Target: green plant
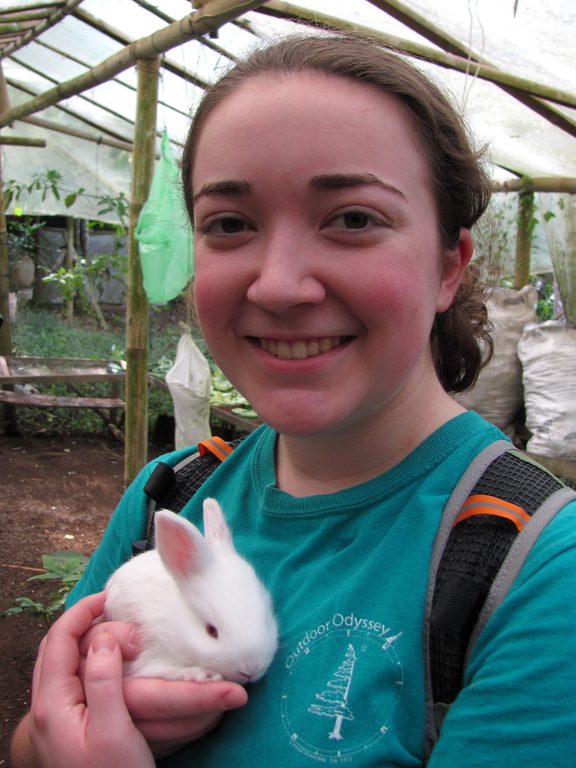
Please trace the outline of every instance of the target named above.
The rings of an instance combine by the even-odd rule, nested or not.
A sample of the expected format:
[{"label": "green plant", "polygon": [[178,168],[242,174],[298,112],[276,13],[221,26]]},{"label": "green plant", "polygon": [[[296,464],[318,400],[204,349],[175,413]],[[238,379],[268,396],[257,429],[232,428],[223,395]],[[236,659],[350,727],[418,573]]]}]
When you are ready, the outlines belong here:
[{"label": "green plant", "polygon": [[7,237],[10,256],[14,258],[22,252],[31,253],[35,253],[36,243],[35,234],[40,229],[45,226],[45,221],[37,220],[29,216],[19,218],[10,218],[7,222]]},{"label": "green plant", "polygon": [[13,606],[4,611],[2,616],[7,617],[30,611],[35,615],[42,617],[47,624],[51,624],[64,606],[65,600],[68,594],[84,572],[88,559],[84,554],[68,551],[59,551],[42,555],[42,561],[44,572],[31,577],[27,581],[48,580],[58,582],[58,587],[49,594],[47,604],[28,597],[16,597]]},{"label": "green plant", "polygon": [[70,268],[61,267],[43,277],[42,282],[56,284],[62,297],[66,301],[72,301],[78,294],[86,301],[86,285],[88,281],[96,281],[114,270],[122,272],[125,267],[125,258],[116,250],[111,254],[102,254],[89,258],[78,258]]}]

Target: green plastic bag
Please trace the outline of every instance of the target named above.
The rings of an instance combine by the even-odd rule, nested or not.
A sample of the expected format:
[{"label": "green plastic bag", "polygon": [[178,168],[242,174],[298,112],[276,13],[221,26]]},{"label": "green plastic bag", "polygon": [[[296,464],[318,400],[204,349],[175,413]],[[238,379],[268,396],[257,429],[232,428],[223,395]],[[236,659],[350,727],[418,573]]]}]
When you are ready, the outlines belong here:
[{"label": "green plastic bag", "polygon": [[193,274],[193,236],[181,193],[178,167],[172,152],[168,135],[165,130],[161,142],[161,156],[154,173],[148,198],[141,211],[135,232],[135,236],[138,240],[144,287],[149,300],[153,304],[164,304],[177,296],[183,291]]}]

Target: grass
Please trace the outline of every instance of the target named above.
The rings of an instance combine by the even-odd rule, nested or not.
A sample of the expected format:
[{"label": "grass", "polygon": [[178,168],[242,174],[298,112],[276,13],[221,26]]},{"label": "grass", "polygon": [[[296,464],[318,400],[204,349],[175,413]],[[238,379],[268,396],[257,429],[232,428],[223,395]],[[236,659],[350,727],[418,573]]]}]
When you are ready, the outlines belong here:
[{"label": "grass", "polygon": [[[90,316],[79,316],[69,325],[58,310],[25,308],[20,310],[17,318],[11,327],[13,352],[14,356],[85,358],[120,362],[124,358],[125,344],[124,316],[106,317],[110,328],[104,331]],[[99,415],[87,409],[39,409],[29,407],[17,409],[18,430],[26,435],[50,432],[72,434],[107,434],[107,428]],[[176,324],[160,324],[158,314],[152,310],[150,320],[149,371],[163,377],[172,364],[180,332]],[[160,414],[172,415],[173,409],[170,394],[156,388],[150,388],[148,421],[150,435]],[[109,396],[109,387],[105,384],[81,384],[83,394],[94,396]],[[64,385],[43,385],[38,389],[47,394],[72,394]]]}]

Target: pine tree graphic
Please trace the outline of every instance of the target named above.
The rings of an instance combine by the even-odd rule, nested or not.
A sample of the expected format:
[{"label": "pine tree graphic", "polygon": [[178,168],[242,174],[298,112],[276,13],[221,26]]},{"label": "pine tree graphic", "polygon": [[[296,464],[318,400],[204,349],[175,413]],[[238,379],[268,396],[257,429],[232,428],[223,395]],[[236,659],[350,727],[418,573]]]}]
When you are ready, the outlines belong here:
[{"label": "pine tree graphic", "polygon": [[327,688],[320,693],[315,694],[315,698],[322,703],[312,704],[308,709],[309,713],[321,716],[331,717],[335,719],[334,727],[329,734],[329,739],[342,740],[341,729],[343,720],[354,721],[354,715],[347,705],[348,697],[351,685],[356,658],[354,647],[349,644],[343,661],[327,684]]}]

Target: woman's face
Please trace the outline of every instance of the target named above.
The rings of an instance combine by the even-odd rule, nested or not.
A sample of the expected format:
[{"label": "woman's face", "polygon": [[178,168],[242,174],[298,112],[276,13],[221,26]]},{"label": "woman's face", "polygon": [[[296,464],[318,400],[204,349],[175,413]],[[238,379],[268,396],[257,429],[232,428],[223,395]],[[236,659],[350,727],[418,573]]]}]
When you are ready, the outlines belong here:
[{"label": "woman's face", "polygon": [[448,308],[472,250],[465,230],[456,249],[447,252],[441,248],[435,203],[426,159],[402,103],[374,88],[338,77],[307,73],[284,78],[261,76],[249,80],[217,106],[207,119],[199,139],[193,175],[195,242],[195,300],[201,328],[216,362],[267,423],[283,433],[296,436],[346,434],[392,412],[399,399],[416,410],[427,406],[421,397],[429,383],[438,386],[428,343],[435,314]]}]

